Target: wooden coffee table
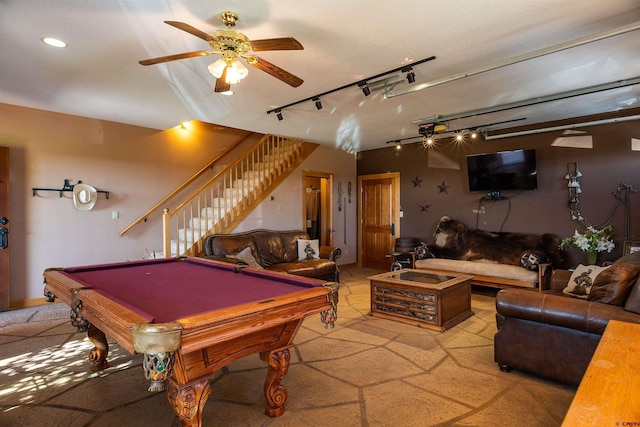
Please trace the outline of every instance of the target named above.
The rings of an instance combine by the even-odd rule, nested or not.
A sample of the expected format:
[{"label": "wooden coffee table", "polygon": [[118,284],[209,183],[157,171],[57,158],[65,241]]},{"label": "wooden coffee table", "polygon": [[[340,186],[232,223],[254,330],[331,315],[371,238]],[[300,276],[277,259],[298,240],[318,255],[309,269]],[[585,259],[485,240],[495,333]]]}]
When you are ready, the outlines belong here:
[{"label": "wooden coffee table", "polygon": [[371,299],[371,310],[370,315],[393,320],[439,331],[443,331],[454,326],[472,315],[471,306],[471,288],[470,283],[473,276],[459,275],[445,275],[427,270],[403,269],[397,271],[387,272],[370,277]]}]

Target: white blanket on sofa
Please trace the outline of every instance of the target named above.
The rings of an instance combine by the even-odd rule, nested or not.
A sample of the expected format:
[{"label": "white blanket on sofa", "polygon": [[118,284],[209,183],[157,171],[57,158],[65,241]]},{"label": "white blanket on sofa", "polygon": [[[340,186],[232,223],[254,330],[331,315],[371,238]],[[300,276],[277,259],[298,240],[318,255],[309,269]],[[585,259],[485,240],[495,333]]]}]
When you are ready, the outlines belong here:
[{"label": "white blanket on sofa", "polygon": [[415,268],[420,269],[426,269],[441,270],[461,273],[471,275],[479,275],[516,280],[537,284],[538,280],[538,272],[529,270],[519,266],[495,263],[496,262],[478,261],[470,261],[435,258],[428,258],[415,261]]}]

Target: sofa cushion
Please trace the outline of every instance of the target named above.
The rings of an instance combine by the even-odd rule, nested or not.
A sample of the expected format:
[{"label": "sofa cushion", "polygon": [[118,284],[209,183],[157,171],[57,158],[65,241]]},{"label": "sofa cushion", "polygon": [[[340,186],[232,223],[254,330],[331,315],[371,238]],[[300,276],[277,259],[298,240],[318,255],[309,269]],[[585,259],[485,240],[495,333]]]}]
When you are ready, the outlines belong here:
[{"label": "sofa cushion", "polygon": [[640,276],[636,281],[636,282],[631,291],[628,297],[624,307],[625,310],[633,313],[640,314]]},{"label": "sofa cushion", "polygon": [[310,239],[306,232],[300,231],[284,231],[279,233],[280,234],[285,252],[285,262],[294,262],[298,260],[298,239]]},{"label": "sofa cushion", "polygon": [[291,274],[308,277],[318,277],[335,275],[335,262],[325,259],[312,259],[296,262],[275,264],[267,268],[271,271],[285,272]]},{"label": "sofa cushion", "polygon": [[640,253],[621,257],[608,268],[596,277],[590,292],[588,299],[592,301],[600,302],[613,305],[624,306],[628,296],[640,273]]},{"label": "sofa cushion", "polygon": [[434,258],[429,258],[415,261],[415,267],[419,269],[424,269],[441,270],[473,275],[481,275],[522,281],[531,283],[533,285],[537,283],[538,279],[538,273],[518,266],[490,262],[476,261],[468,261]]},{"label": "sofa cushion", "polygon": [[258,231],[252,234],[253,236],[257,250],[257,254],[261,261],[261,265],[266,268],[271,265],[279,263],[286,262],[286,258],[285,249],[279,232],[266,230],[264,231]]},{"label": "sofa cushion", "polygon": [[226,256],[227,258],[236,259],[246,264],[252,268],[262,269],[263,267],[258,263],[253,255],[250,247],[247,247],[234,254],[230,254]]},{"label": "sofa cushion", "polygon": [[298,260],[318,259],[320,258],[319,249],[319,240],[315,239],[314,240],[304,239],[298,239]]},{"label": "sofa cushion", "polygon": [[247,247],[251,248],[253,253],[257,255],[257,250],[252,237],[247,235],[248,236],[219,236],[212,241],[212,253],[209,255],[222,256],[226,256],[231,254],[235,254]]},{"label": "sofa cushion", "polygon": [[598,276],[603,271],[610,267],[604,267],[593,265],[586,265],[579,264],[571,275],[567,283],[567,286],[563,289],[563,293],[579,298],[587,299],[594,283]]}]

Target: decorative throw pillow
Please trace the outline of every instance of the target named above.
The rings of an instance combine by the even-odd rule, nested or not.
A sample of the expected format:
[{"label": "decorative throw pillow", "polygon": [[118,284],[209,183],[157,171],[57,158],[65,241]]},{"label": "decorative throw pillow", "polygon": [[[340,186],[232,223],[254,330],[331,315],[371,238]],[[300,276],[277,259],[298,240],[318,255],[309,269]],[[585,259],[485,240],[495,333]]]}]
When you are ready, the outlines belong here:
[{"label": "decorative throw pillow", "polygon": [[248,265],[249,267],[259,269],[263,269],[263,267],[258,263],[253,255],[250,247],[247,247],[242,250],[236,253],[237,254],[227,255],[227,258],[236,259]]},{"label": "decorative throw pillow", "polygon": [[567,285],[563,290],[563,293],[576,297],[584,299],[587,299],[591,290],[592,286],[595,281],[597,276],[604,270],[609,267],[602,267],[594,265],[587,265],[587,266],[580,264],[576,268],[572,274]]},{"label": "decorative throw pillow", "polygon": [[414,248],[415,258],[421,260],[419,259],[435,258],[435,257],[424,242],[420,242],[422,243],[418,246]]},{"label": "decorative throw pillow", "polygon": [[538,270],[538,265],[546,261],[544,255],[539,252],[531,251],[526,251],[521,254],[520,261],[522,266],[527,269],[534,271]]},{"label": "decorative throw pillow", "polygon": [[319,240],[317,239],[314,240],[298,239],[298,260],[315,259],[320,259],[319,246]]}]

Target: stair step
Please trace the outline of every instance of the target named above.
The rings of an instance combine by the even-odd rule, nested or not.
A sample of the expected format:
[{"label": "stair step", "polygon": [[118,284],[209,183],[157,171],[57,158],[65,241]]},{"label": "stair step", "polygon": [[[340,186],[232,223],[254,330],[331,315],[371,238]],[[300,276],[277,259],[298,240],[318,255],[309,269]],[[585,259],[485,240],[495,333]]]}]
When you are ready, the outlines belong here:
[{"label": "stair step", "polygon": [[[214,223],[218,221],[220,218],[215,219],[210,217],[208,218],[192,217],[190,223],[191,228],[198,230],[203,234],[213,227]],[[216,216],[218,215],[214,215],[214,217]]]}]

